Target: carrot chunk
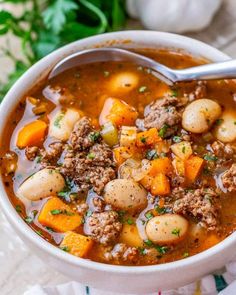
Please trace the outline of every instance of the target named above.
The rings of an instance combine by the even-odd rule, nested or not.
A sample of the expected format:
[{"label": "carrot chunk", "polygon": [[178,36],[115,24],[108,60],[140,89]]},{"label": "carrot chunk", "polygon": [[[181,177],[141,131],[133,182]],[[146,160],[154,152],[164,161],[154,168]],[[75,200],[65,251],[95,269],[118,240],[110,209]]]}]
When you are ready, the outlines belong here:
[{"label": "carrot chunk", "polygon": [[152,182],[151,189],[152,196],[153,195],[168,195],[170,192],[170,185],[169,180],[166,175],[162,173],[158,173],[154,178]]},{"label": "carrot chunk", "polygon": [[185,176],[187,181],[190,182],[194,182],[200,173],[204,163],[204,160],[201,158],[197,156],[193,156],[191,157],[185,161]]},{"label": "carrot chunk", "polygon": [[143,147],[156,144],[157,143],[163,140],[161,138],[158,134],[158,130],[156,128],[152,128],[147,131],[141,132],[137,134],[136,146],[137,145],[139,147]]},{"label": "carrot chunk", "polygon": [[32,146],[41,144],[45,136],[47,125],[44,121],[38,120],[35,121],[30,123],[26,125],[19,131],[17,139],[17,145],[19,148],[23,148],[27,146]]},{"label": "carrot chunk", "polygon": [[111,122],[115,125],[121,127],[119,126],[126,125],[133,125],[138,116],[138,114],[136,110],[125,102],[118,99],[112,98],[108,98],[105,102],[102,111],[100,115],[99,120],[100,125],[103,125],[107,122]]},{"label": "carrot chunk", "polygon": [[153,178],[153,177],[146,175],[140,180],[140,182],[143,186],[145,188],[148,190],[150,190],[152,184]]},{"label": "carrot chunk", "polygon": [[170,159],[166,157],[162,158],[159,158],[151,161],[151,168],[149,172],[150,177],[151,176],[155,176],[159,173],[163,173],[163,174],[167,175],[171,173],[173,169],[172,164]]},{"label": "carrot chunk", "polygon": [[71,210],[71,208],[58,198],[56,197],[51,197],[46,203],[43,207],[39,215],[38,220],[43,226],[45,226],[49,227],[58,232],[65,232],[76,229],[77,227],[81,225],[82,221],[82,219],[80,215]]},{"label": "carrot chunk", "polygon": [[93,245],[93,241],[89,237],[76,233],[70,231],[66,233],[64,238],[60,245],[60,247],[61,249],[66,251],[73,255],[77,256],[82,258],[87,256],[88,253],[91,249]]}]

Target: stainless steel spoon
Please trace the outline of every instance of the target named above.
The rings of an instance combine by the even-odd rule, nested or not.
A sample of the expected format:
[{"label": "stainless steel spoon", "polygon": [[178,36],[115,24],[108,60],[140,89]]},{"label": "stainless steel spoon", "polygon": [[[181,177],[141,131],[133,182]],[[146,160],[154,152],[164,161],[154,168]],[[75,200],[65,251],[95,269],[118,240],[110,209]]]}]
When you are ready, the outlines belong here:
[{"label": "stainless steel spoon", "polygon": [[91,49],[80,51],[68,56],[57,63],[50,73],[48,78],[52,78],[61,73],[71,68],[79,66],[85,64],[97,62],[114,61],[128,61],[152,70],[155,75],[160,79],[164,81],[169,84],[172,84],[176,82],[197,80],[201,80],[224,79],[236,78],[236,60],[230,60],[223,62],[208,64],[203,65],[179,70],[172,69],[161,64],[155,61],[150,58],[144,56],[127,50],[116,48],[98,48],[96,49]]}]

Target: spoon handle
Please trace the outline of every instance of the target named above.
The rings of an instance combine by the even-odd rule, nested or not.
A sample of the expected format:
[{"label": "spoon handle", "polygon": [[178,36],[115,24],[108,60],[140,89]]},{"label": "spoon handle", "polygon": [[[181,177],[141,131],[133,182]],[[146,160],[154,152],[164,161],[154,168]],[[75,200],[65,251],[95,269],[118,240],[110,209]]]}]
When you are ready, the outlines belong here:
[{"label": "spoon handle", "polygon": [[197,80],[206,80],[221,79],[225,79],[236,78],[236,60],[228,60],[228,61],[211,64],[201,65],[202,66],[193,67],[181,70],[173,70],[172,73],[176,77],[172,77],[173,81],[175,82]]}]

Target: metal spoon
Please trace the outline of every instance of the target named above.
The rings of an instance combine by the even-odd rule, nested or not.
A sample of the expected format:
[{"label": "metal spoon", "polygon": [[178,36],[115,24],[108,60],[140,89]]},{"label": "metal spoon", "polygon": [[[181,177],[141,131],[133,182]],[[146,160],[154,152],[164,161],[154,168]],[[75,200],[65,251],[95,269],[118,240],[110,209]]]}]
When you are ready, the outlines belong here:
[{"label": "metal spoon", "polygon": [[167,83],[172,84],[176,82],[198,80],[227,79],[232,78],[236,78],[236,60],[230,60],[223,62],[208,64],[184,69],[178,70],[172,69],[157,62],[151,59],[140,54],[134,53],[130,51],[122,49],[116,48],[98,48],[96,49],[91,49],[80,51],[68,56],[57,63],[50,73],[48,78],[52,78],[61,73],[71,68],[79,66],[85,64],[97,62],[114,61],[128,61],[147,68],[151,69],[156,76]]}]

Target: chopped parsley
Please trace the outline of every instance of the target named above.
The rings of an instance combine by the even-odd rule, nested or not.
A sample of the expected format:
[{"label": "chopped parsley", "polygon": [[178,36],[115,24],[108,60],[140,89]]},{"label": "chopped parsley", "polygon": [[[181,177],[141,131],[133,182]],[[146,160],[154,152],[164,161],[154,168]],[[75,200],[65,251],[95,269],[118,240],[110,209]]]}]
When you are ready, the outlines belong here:
[{"label": "chopped parsley", "polygon": [[62,209],[55,209],[50,211],[52,215],[56,215],[63,214],[64,215],[71,216],[75,215],[75,213],[65,210],[67,209],[60,210]]},{"label": "chopped parsley", "polygon": [[161,129],[160,129],[158,133],[161,138],[164,138],[166,135],[167,131],[169,127],[170,126],[166,124],[165,123]]},{"label": "chopped parsley", "polygon": [[60,249],[66,252],[69,252],[69,247],[67,246],[60,246]]},{"label": "chopped parsley", "polygon": [[207,154],[204,156],[204,159],[207,161],[217,161],[218,159],[219,158],[213,155]]},{"label": "chopped parsley", "polygon": [[156,150],[154,149],[150,150],[149,149],[146,153],[146,158],[149,160],[157,159],[159,157]]},{"label": "chopped parsley", "polygon": [[22,210],[21,205],[16,205],[15,208],[18,213],[22,213]]},{"label": "chopped parsley", "polygon": [[43,156],[37,156],[35,159],[35,160],[37,164],[41,163],[42,157]]},{"label": "chopped parsley", "polygon": [[55,120],[53,125],[58,128],[61,128],[61,121],[64,117],[64,115],[66,114],[62,113],[61,114],[57,116]]},{"label": "chopped parsley", "polygon": [[166,213],[166,208],[165,207],[161,207],[157,205],[154,207],[155,211],[159,214],[163,214]]},{"label": "chopped parsley", "polygon": [[139,89],[140,94],[141,93],[144,93],[147,89],[147,87],[145,86],[141,86]]},{"label": "chopped parsley", "polygon": [[138,249],[140,254],[142,255],[146,255],[147,251],[145,248],[143,248],[139,247]]},{"label": "chopped parsley", "polygon": [[180,234],[180,231],[182,231],[178,228],[174,228],[176,229],[173,229],[171,233],[174,235],[178,236],[179,238]]},{"label": "chopped parsley", "polygon": [[29,224],[33,222],[33,218],[31,216],[27,216],[24,218],[25,222]]},{"label": "chopped parsley", "polygon": [[46,226],[45,228],[51,233],[55,232],[54,231],[51,227]]},{"label": "chopped parsley", "polygon": [[148,246],[150,247],[153,246],[153,242],[151,240],[147,239],[148,240],[144,240],[144,243]]},{"label": "chopped parsley", "polygon": [[142,143],[146,143],[146,138],[145,137],[141,137],[140,140]]},{"label": "chopped parsley", "polygon": [[175,136],[172,138],[173,142],[178,143],[182,141],[182,138],[179,136]]},{"label": "chopped parsley", "polygon": [[168,247],[166,246],[162,246],[156,245],[155,248],[160,254],[164,254],[168,251]]},{"label": "chopped parsley", "polygon": [[221,125],[221,123],[225,120],[221,119],[217,119],[215,123],[217,126]]},{"label": "chopped parsley", "polygon": [[41,230],[37,230],[36,233],[40,236],[41,236],[42,238],[43,234]]},{"label": "chopped parsley", "polygon": [[126,223],[130,225],[134,224],[134,220],[132,218],[128,218],[126,222],[128,222]]},{"label": "chopped parsley", "polygon": [[173,89],[172,92],[171,96],[176,97],[178,96],[178,90],[177,89]]},{"label": "chopped parsley", "polygon": [[151,212],[147,212],[146,214],[145,212],[145,217],[149,220],[153,218],[154,216]]},{"label": "chopped parsley", "polygon": [[182,149],[182,153],[185,154],[186,148],[186,146],[183,146]]},{"label": "chopped parsley", "polygon": [[236,125],[236,121],[234,121],[234,125]]},{"label": "chopped parsley", "polygon": [[89,209],[86,213],[86,216],[89,217],[91,216],[93,212],[90,210]]},{"label": "chopped parsley", "polygon": [[92,142],[96,142],[100,137],[101,136],[100,132],[91,132],[89,135],[89,137]]},{"label": "chopped parsley", "polygon": [[91,152],[91,154],[90,152],[87,156],[87,158],[93,160],[95,158],[95,154]]}]

